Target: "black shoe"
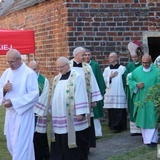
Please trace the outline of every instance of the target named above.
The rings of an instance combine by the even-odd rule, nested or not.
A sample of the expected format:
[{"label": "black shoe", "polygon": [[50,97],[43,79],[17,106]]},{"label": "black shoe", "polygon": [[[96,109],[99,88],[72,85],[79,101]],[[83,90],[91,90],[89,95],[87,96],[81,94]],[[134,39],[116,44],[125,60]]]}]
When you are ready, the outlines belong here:
[{"label": "black shoe", "polygon": [[145,144],[150,148],[152,148],[152,144]]},{"label": "black shoe", "polygon": [[112,133],[120,133],[122,131],[120,130],[112,130]]},{"label": "black shoe", "polygon": [[153,147],[156,147],[157,145],[157,143],[153,142],[151,143]]},{"label": "black shoe", "polygon": [[140,133],[132,133],[129,135],[134,136],[142,136],[142,134]]},{"label": "black shoe", "polygon": [[150,148],[153,148],[157,146],[157,143],[150,143],[152,144],[148,144],[146,145]]},{"label": "black shoe", "polygon": [[87,152],[88,156],[90,153],[90,147]]}]

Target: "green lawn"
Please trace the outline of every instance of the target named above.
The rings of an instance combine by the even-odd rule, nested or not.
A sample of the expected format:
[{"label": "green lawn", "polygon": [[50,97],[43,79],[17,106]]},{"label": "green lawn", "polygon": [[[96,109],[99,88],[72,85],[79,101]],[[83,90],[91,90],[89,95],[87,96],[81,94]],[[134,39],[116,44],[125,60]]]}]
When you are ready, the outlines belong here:
[{"label": "green lawn", "polygon": [[157,160],[157,147],[153,148],[150,148],[146,146],[142,146],[144,147],[140,147],[132,151],[128,152],[124,154],[123,153],[120,155],[107,158],[106,160]]},{"label": "green lawn", "polygon": [[4,123],[5,113],[5,109],[0,106],[0,160],[11,160],[11,157],[7,149],[6,144],[6,140],[4,134]]},{"label": "green lawn", "polygon": [[[156,160],[157,154],[157,148],[149,148],[145,146],[138,148],[130,152],[125,153],[120,155],[111,157],[106,160]],[[4,134],[3,136],[4,121],[5,109],[1,107],[0,108],[0,140],[0,160],[11,160],[11,157],[6,147],[6,142]],[[106,122],[102,122],[103,133],[103,137],[101,138],[107,138],[107,139],[112,137],[116,135],[116,133],[113,133],[108,129],[107,124]]]},{"label": "green lawn", "polygon": [[[113,156],[105,159],[108,160],[157,160],[157,147],[152,148],[148,148],[150,147],[143,145],[145,146],[139,147],[129,152],[123,153],[119,155]],[[102,138],[107,138],[107,139],[112,137],[116,135],[116,133],[112,133],[107,126],[107,123],[106,122],[102,122],[103,136]]]}]

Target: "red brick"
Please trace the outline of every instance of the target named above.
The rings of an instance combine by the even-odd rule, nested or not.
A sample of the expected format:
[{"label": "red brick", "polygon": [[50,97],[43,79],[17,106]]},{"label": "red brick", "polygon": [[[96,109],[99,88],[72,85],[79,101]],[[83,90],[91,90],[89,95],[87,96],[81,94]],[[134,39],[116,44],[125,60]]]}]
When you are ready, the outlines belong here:
[{"label": "red brick", "polygon": [[[139,3],[136,3],[132,0],[81,0],[77,1],[69,0],[50,0],[35,6],[30,7],[16,12],[4,17],[0,16],[0,28],[11,29],[32,29],[35,31],[36,49],[36,58],[40,65],[43,74],[52,79],[57,72],[54,68],[56,59],[61,55],[72,57],[72,52],[76,45],[85,45],[89,48],[94,51],[94,57],[100,64],[103,69],[108,63],[108,59],[107,59],[109,52],[115,50],[119,47],[120,59],[124,65],[129,61],[125,57],[125,53],[121,50],[122,46],[126,47],[129,41],[136,38],[142,40],[142,33],[151,29],[151,24],[156,22],[157,26],[156,29],[160,32],[160,25],[159,18],[160,2],[153,0],[148,1],[146,0],[139,0]],[[7,66],[5,63],[1,63],[0,72],[2,72]],[[1,62],[5,62],[5,56],[0,57]],[[116,46],[117,42],[120,42],[121,46]],[[33,55],[29,55],[29,60],[33,58]],[[146,8],[147,5],[150,9]]]}]

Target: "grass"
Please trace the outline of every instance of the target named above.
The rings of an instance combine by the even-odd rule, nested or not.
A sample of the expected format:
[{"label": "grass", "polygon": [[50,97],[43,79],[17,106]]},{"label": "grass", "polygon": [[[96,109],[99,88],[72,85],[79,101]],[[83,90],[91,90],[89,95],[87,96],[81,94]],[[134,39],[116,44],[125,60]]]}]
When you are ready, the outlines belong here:
[{"label": "grass", "polygon": [[106,159],[108,160],[156,160],[157,158],[157,147],[153,148],[150,148],[146,146],[142,146],[144,147],[140,147],[129,152],[116,156],[113,156]]},{"label": "grass", "polygon": [[5,108],[4,108],[0,106],[0,160],[11,160],[11,157],[7,149],[6,144],[6,139],[4,135],[4,124],[5,112]]},{"label": "grass", "polygon": [[[119,155],[113,156],[106,159],[108,160],[156,160],[157,158],[157,148],[148,148],[147,146],[143,146],[129,152],[123,153]],[[6,141],[5,137],[3,133],[4,124],[5,110],[4,108],[0,107],[0,118],[1,116],[0,123],[0,160],[11,160],[11,157],[7,149],[6,145]],[[107,122],[105,121],[103,122],[102,123],[102,127],[103,137],[99,139],[108,139],[116,135],[116,133],[112,133],[107,126]]]},{"label": "grass", "polygon": [[[150,147],[143,145],[145,146],[138,147],[135,149],[131,151],[119,154],[120,155],[111,156],[113,157],[106,158],[106,160],[157,160],[157,147],[152,148],[148,148]],[[107,122],[102,122],[102,126],[103,136],[101,139],[107,139],[111,138],[116,135],[118,134],[116,133],[112,133],[108,127],[107,126]]]},{"label": "grass", "polygon": [[112,131],[108,128],[107,121],[102,121],[104,122],[101,122],[102,127],[102,131],[103,135],[100,139],[106,139],[107,138],[108,139],[116,135],[117,133],[110,132]]}]

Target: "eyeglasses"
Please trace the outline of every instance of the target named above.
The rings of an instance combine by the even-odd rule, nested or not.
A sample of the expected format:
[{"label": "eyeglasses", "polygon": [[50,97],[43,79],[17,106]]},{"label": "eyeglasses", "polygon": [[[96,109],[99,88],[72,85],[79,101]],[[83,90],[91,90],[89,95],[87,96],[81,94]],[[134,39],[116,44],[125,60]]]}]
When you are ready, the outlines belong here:
[{"label": "eyeglasses", "polygon": [[64,67],[69,63],[65,64],[62,66],[57,66],[56,69],[59,70],[64,68]]},{"label": "eyeglasses", "polygon": [[8,61],[5,63],[10,64],[15,64],[18,60],[20,58],[18,58],[14,61]]},{"label": "eyeglasses", "polygon": [[150,64],[152,62],[142,62],[142,64]]}]

